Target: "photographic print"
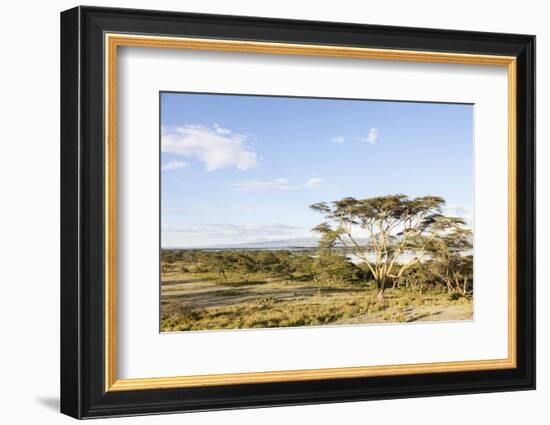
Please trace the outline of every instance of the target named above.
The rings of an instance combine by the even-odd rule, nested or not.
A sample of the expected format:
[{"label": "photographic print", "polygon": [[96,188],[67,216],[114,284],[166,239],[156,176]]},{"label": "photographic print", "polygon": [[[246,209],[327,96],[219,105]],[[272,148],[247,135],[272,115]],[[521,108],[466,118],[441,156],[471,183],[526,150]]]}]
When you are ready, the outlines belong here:
[{"label": "photographic print", "polygon": [[80,6],[61,13],[61,236],[61,340],[60,411],[77,419],[212,410],[359,401],[535,389],[536,350],[535,35],[387,26]]},{"label": "photographic print", "polygon": [[237,329],[473,320],[473,263],[473,105],[467,104],[174,92],[160,92],[160,229],[160,331],[165,332]]}]

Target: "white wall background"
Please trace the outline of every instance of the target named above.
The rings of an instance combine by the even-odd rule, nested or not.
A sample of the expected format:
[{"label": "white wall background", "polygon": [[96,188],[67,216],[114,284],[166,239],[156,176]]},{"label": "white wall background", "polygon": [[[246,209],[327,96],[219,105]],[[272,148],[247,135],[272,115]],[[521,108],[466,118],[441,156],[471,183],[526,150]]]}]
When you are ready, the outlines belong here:
[{"label": "white wall background", "polygon": [[[2,124],[0,128],[0,180],[2,200],[0,211],[0,281],[2,288],[0,299],[0,420],[7,424],[30,423],[69,423],[71,419],[58,414],[59,348],[59,33],[59,12],[78,4],[70,1],[56,0],[48,2],[10,2],[3,5],[0,21],[1,40],[0,93]],[[549,116],[550,34],[544,2],[531,0],[515,1],[467,1],[455,2],[397,0],[386,2],[280,0],[267,2],[248,0],[213,0],[99,1],[95,5],[145,8],[335,21],[487,31],[529,33],[537,35],[538,113],[538,218],[550,215],[550,197],[545,187],[550,177],[550,168],[544,165],[550,158],[550,146],[545,142],[550,135],[550,126],[544,117]],[[546,308],[550,295],[542,266],[550,254],[550,248],[542,243],[550,234],[548,221],[538,220],[538,390],[534,392],[507,393],[280,408],[117,419],[108,422],[133,424],[160,423],[215,424],[298,423],[303,421],[327,424],[348,420],[355,422],[424,424],[459,424],[488,422],[501,424],[542,423],[548,420],[547,402],[550,398],[550,309]]]}]

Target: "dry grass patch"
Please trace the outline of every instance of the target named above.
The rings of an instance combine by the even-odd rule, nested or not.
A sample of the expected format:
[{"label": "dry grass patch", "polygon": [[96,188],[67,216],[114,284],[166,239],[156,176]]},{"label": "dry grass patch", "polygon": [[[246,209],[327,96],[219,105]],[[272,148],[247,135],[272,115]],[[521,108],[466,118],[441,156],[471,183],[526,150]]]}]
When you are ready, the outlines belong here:
[{"label": "dry grass patch", "polygon": [[187,277],[191,283],[163,287],[161,327],[162,332],[206,330],[313,326],[336,324],[399,323],[421,320],[460,320],[472,318],[472,301],[466,297],[451,297],[444,291],[413,292],[407,289],[387,289],[385,300],[377,301],[374,287],[361,288],[348,285],[323,282],[295,282],[275,279],[264,283],[223,282],[218,280],[206,279],[202,283],[194,281],[196,275]]}]

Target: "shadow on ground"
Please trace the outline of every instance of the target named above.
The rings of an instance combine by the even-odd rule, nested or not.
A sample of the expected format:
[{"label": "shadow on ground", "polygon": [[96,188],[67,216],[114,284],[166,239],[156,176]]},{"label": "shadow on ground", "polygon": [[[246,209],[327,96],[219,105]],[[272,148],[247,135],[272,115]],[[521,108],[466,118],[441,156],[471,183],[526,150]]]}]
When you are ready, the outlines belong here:
[{"label": "shadow on ground", "polygon": [[58,412],[60,409],[60,402],[58,397],[36,397],[35,400],[38,403],[49,409],[54,410]]}]

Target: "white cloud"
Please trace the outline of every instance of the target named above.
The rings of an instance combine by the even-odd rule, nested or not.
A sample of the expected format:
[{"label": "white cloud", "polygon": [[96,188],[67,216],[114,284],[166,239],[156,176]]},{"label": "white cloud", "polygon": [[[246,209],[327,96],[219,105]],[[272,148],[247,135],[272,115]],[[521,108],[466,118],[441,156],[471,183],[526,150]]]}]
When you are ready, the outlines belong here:
[{"label": "white cloud", "polygon": [[305,183],[299,184],[290,184],[289,180],[285,178],[276,178],[276,179],[264,181],[246,181],[234,183],[230,185],[241,191],[248,192],[277,191],[291,191],[303,189],[319,189],[324,182],[324,180],[320,178],[310,178]]},{"label": "white cloud", "polygon": [[304,185],[305,187],[314,189],[318,189],[324,183],[324,179],[320,178],[309,178]]},{"label": "white cloud", "polygon": [[162,164],[161,170],[165,171],[184,168],[188,166],[187,162],[175,160]]},{"label": "white cloud", "polygon": [[216,133],[219,134],[223,135],[227,135],[231,134],[231,131],[227,129],[225,129],[221,127],[217,124],[215,123],[213,126]]},{"label": "white cloud", "polygon": [[196,125],[177,126],[162,129],[162,152],[175,154],[190,158],[196,158],[203,162],[208,172],[226,168],[236,168],[240,170],[245,170],[257,167],[259,160],[258,155],[246,144],[247,140],[246,136],[238,134],[215,124],[211,127]]},{"label": "white cloud", "polygon": [[252,235],[275,236],[292,234],[297,230],[303,229],[301,227],[282,223],[254,224],[241,224],[219,223],[204,223],[206,224],[184,225],[173,227],[169,226],[163,227],[162,231],[169,232],[200,233],[210,233],[218,235]]},{"label": "white cloud", "polygon": [[375,144],[379,136],[379,132],[378,129],[373,127],[373,128],[370,129],[367,137],[362,139],[364,141],[371,144]]},{"label": "white cloud", "polygon": [[333,138],[332,137],[331,142],[338,144],[340,144],[344,143],[345,139],[343,136],[337,136]]},{"label": "white cloud", "polygon": [[175,247],[193,247],[218,246],[226,244],[272,241],[298,238],[310,236],[311,233],[309,228],[280,223],[250,224],[210,223],[174,226],[162,226],[162,246],[166,247],[170,246]]},{"label": "white cloud", "polygon": [[468,226],[473,226],[474,222],[474,216],[472,211],[461,206],[456,204],[445,205],[442,209],[443,214],[449,216],[453,216],[463,218]]},{"label": "white cloud", "polygon": [[293,190],[292,186],[290,186],[288,179],[284,178],[276,178],[276,179],[265,181],[248,181],[233,183],[231,185],[239,190],[247,192],[256,192],[269,190],[282,191]]},{"label": "white cloud", "polygon": [[442,209],[445,214],[450,215],[463,216],[466,212],[466,211],[462,206],[455,204],[451,204],[444,206]]}]

